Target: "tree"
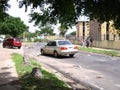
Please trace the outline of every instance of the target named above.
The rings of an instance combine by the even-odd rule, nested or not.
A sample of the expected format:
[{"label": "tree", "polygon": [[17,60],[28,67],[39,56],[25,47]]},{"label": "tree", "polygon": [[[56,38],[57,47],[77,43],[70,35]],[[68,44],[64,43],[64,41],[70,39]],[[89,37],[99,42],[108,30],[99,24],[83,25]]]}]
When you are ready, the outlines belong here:
[{"label": "tree", "polygon": [[0,21],[3,21],[5,17],[10,16],[4,11],[7,11],[10,7],[10,5],[8,3],[9,0],[0,0]]},{"label": "tree", "polygon": [[[90,19],[96,19],[100,22],[108,22],[112,20],[113,20],[114,24],[114,27],[115,25],[116,29],[120,29],[120,0],[19,0],[21,1],[17,0],[19,1],[19,6],[20,8],[25,5],[26,9],[24,10],[27,11],[28,6],[31,6],[32,11],[30,15],[32,17],[30,21],[35,21],[36,26],[37,25],[42,24],[40,25],[45,25],[46,23],[55,24],[59,23],[63,24],[67,26],[69,26],[73,25],[77,21],[80,16],[81,15],[85,15],[90,17]],[[36,7],[37,8],[39,9],[43,12],[35,12]],[[5,6],[1,6],[3,7],[7,6],[6,4]],[[4,0],[2,0],[1,1],[1,2],[4,1]],[[5,0],[6,1],[6,2],[9,0]]]},{"label": "tree", "polygon": [[46,27],[42,27],[40,32],[38,33],[40,34],[51,35],[55,35],[54,30],[49,26],[44,26]]},{"label": "tree", "polygon": [[66,33],[68,28],[64,25],[62,25],[58,28],[60,32],[60,35],[64,36]]},{"label": "tree", "polygon": [[113,19],[114,25],[117,29],[120,29],[120,0],[53,0],[22,0],[19,5],[21,8],[24,4],[25,5],[27,10],[27,6],[32,6],[33,9],[40,7],[40,9],[42,12],[43,13],[38,13],[33,10],[34,11],[30,14],[32,18],[31,21],[34,21],[34,19],[36,24],[37,24],[41,22],[41,24],[52,23],[57,23],[57,22],[67,25],[65,26],[69,26],[75,23],[78,19],[80,15],[85,15],[90,17],[90,19],[96,19],[100,22],[108,22]]},{"label": "tree", "polygon": [[23,39],[26,41],[32,41],[36,36],[36,34],[28,31],[25,31],[22,35]]},{"label": "tree", "polygon": [[26,26],[23,22],[23,20],[22,22],[20,18],[16,18],[11,16],[8,17],[6,17],[3,23],[2,21],[0,24],[0,34],[4,34],[7,35],[7,34],[12,36],[15,37],[19,36],[20,34],[24,34],[22,33],[28,30],[28,26]]},{"label": "tree", "polygon": [[120,29],[120,8],[119,10],[120,6],[120,0],[84,0],[84,9],[83,7],[84,11],[84,14],[89,16],[91,20],[92,19],[96,19],[101,23],[105,22],[105,20],[108,24],[109,22],[109,21],[113,20],[115,28],[118,29]]},{"label": "tree", "polygon": [[74,31],[69,34],[70,35],[76,35],[76,31]]}]

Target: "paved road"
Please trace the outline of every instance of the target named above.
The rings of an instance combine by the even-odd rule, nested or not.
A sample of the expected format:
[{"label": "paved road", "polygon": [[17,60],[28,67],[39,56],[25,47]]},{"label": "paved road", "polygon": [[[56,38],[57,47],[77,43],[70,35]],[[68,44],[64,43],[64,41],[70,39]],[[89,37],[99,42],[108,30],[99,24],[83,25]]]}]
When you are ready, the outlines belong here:
[{"label": "paved road", "polygon": [[120,78],[119,80],[120,72],[120,58],[103,55],[100,55],[92,53],[82,52],[81,51],[76,54],[74,58],[64,57],[59,58],[55,58],[51,56],[41,56],[39,50],[42,45],[43,47],[43,44],[41,43],[37,43],[35,44],[34,44],[28,48],[27,47],[24,51],[38,60],[42,63],[47,65],[53,68],[62,73],[68,77],[70,77],[76,80],[77,81],[81,82],[86,85],[93,86],[97,89],[104,90],[120,90]]}]

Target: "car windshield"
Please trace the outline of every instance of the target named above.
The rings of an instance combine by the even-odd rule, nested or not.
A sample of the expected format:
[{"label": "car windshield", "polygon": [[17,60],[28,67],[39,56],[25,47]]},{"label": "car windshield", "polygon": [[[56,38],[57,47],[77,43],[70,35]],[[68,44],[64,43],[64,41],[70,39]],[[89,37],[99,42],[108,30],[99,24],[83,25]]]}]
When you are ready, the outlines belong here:
[{"label": "car windshield", "polygon": [[58,44],[61,45],[71,45],[72,43],[68,41],[58,41]]}]

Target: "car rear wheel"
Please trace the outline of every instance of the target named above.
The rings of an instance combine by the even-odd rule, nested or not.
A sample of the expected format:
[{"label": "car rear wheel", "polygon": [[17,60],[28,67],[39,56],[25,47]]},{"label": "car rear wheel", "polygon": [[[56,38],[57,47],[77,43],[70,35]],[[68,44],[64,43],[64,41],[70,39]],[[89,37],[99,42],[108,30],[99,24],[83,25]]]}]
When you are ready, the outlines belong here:
[{"label": "car rear wheel", "polygon": [[44,55],[45,54],[43,48],[41,51],[41,55]]},{"label": "car rear wheel", "polygon": [[59,56],[57,52],[55,50],[54,52],[54,57],[57,58]]},{"label": "car rear wheel", "polygon": [[70,57],[73,57],[75,55],[73,54],[69,54]]}]

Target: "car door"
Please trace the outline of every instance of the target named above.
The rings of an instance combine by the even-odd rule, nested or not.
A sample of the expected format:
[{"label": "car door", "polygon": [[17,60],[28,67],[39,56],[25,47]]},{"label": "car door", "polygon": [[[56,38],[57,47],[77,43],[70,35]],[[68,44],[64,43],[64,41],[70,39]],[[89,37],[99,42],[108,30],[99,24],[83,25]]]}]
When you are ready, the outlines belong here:
[{"label": "car door", "polygon": [[49,42],[45,45],[44,50],[46,54],[50,54],[50,48],[52,44],[51,40],[50,42]]},{"label": "car door", "polygon": [[56,47],[56,41],[52,41],[51,44],[51,46],[49,48],[49,52],[50,54],[54,54],[54,51]]},{"label": "car door", "polygon": [[5,46],[10,46],[10,43],[11,39],[7,39],[5,43],[7,45]]}]

